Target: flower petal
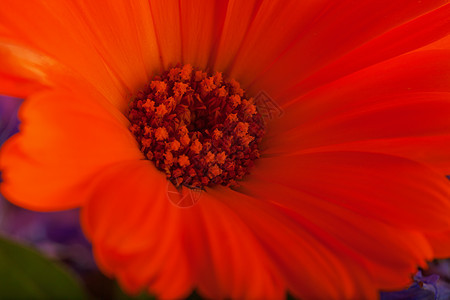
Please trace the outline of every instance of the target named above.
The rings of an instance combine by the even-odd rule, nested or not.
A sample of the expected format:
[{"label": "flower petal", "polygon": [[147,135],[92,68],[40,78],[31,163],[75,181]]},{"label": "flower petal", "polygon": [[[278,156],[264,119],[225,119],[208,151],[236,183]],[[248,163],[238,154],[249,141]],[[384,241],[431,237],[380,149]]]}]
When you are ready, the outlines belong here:
[{"label": "flower petal", "polygon": [[197,0],[180,1],[180,22],[182,50],[182,63],[188,63],[202,69],[206,69],[213,58],[217,49],[217,44],[221,34],[227,10],[228,0],[211,1]]},{"label": "flower petal", "polygon": [[70,73],[67,69],[62,68],[62,66],[46,56],[40,55],[32,51],[25,47],[19,46],[0,39],[0,63],[2,66],[0,73],[0,94],[6,95],[10,95],[21,98],[25,98],[29,95],[52,85],[68,83],[73,85],[73,80],[67,78]]},{"label": "flower petal", "polygon": [[[417,265],[425,266],[425,260],[431,259],[434,251],[423,234],[436,230],[448,230],[450,223],[448,213],[450,185],[446,179],[416,163],[399,158],[367,153],[314,153],[302,156],[262,159],[252,173],[251,180],[243,181],[240,191],[249,197],[234,195],[223,200],[245,219],[249,227],[257,226],[261,229],[253,231],[267,241],[265,245],[272,251],[275,245],[284,251],[281,255],[288,256],[291,264],[299,266],[291,260],[300,257],[308,262],[314,260],[303,245],[290,256],[286,251],[303,241],[312,245],[307,236],[321,246],[314,246],[315,251],[325,249],[334,253],[320,256],[328,258],[328,264],[307,274],[322,273],[317,276],[321,282],[311,286],[317,287],[320,283],[322,290],[329,288],[329,298],[366,298],[357,294],[357,288],[351,285],[359,282],[350,274],[363,272],[370,277],[371,290],[400,288],[408,282]],[[342,284],[339,291],[333,291],[333,284],[327,285],[325,274],[333,274],[326,269],[329,264],[336,265],[332,270],[341,270],[341,274],[335,276],[346,279],[348,286]],[[292,290],[298,292],[300,296],[314,298],[314,294],[306,295],[307,289],[294,279],[305,281],[301,273],[287,279]],[[285,228],[295,230],[297,237],[286,238],[287,242],[280,242],[280,235],[286,235]],[[345,269],[338,268],[336,260],[345,263]],[[288,273],[287,262],[281,269]],[[284,172],[273,172],[274,168]],[[271,225],[262,227],[264,223]],[[272,235],[270,227],[274,228]],[[333,281],[333,276],[327,280]]]},{"label": "flower petal", "polygon": [[[251,178],[256,181],[271,182],[280,184],[315,196],[322,202],[344,207],[349,210],[362,215],[406,230],[441,231],[450,228],[450,216],[447,212],[450,208],[450,183],[445,176],[414,161],[399,157],[382,154],[351,151],[319,152],[281,157],[265,158],[261,159],[258,166],[252,171]],[[281,172],[274,172],[274,170],[284,170]],[[299,206],[304,203],[299,201]]]},{"label": "flower petal", "polygon": [[[431,258],[432,251],[426,239],[420,233],[396,228],[377,221],[368,220],[363,215],[355,214],[342,207],[330,205],[314,204],[314,198],[304,193],[299,193],[277,184],[262,186],[258,184],[246,186],[247,192],[256,198],[236,196],[226,202],[245,219],[248,226],[253,230],[277,264],[292,292],[299,297],[315,299],[325,298],[330,299],[357,299],[378,298],[377,293],[379,289],[398,289],[408,285],[411,276],[416,270],[417,265],[426,266],[425,260]],[[302,205],[302,211],[294,203],[305,201],[313,205]],[[311,267],[305,266],[312,263]]]},{"label": "flower petal", "polygon": [[[234,31],[243,31],[244,35],[240,33],[236,35],[237,40],[228,39],[229,45],[222,44],[223,49],[217,59],[218,65],[226,68],[227,73],[229,73],[230,77],[235,78],[246,88],[269,66],[273,63],[282,52],[300,36],[304,34],[310,30],[310,24],[328,8],[330,1],[326,0],[320,0],[294,1],[255,1],[248,4],[253,3],[254,7],[250,9],[247,4],[238,6],[243,6],[244,10],[235,9],[230,11],[230,14],[235,14],[226,17],[236,20],[236,18],[245,19],[243,27],[239,28],[233,24],[229,24],[224,30],[223,37],[234,35]],[[230,61],[230,65],[224,66],[221,62],[222,58],[226,61]],[[236,49],[235,42],[241,42],[240,46]],[[277,85],[276,81],[270,84]],[[231,55],[235,56],[230,60]],[[259,91],[250,91],[251,93]]]},{"label": "flower petal", "polygon": [[220,37],[215,54],[216,56],[212,58],[212,69],[215,70],[225,71],[230,69],[237,54],[242,44],[245,39],[252,24],[264,0],[250,0],[246,1],[234,0],[229,0],[226,11],[226,15],[224,20]]},{"label": "flower petal", "polygon": [[180,1],[176,0],[155,0],[149,2],[157,40],[163,68],[167,69],[182,61],[182,44],[180,18]]},{"label": "flower petal", "polygon": [[283,117],[271,122],[265,143],[272,146],[265,150],[266,155],[335,150],[355,150],[377,152],[398,155],[426,163],[442,171],[444,175],[450,173],[450,162],[448,158],[450,130],[450,81],[448,76],[450,68],[450,52],[446,50],[429,50],[402,56],[387,62],[376,65],[330,84],[299,98],[297,102],[287,109]]},{"label": "flower petal", "polygon": [[140,159],[142,155],[139,150],[134,139],[127,129],[126,120],[114,117],[114,109],[102,106],[88,95],[80,96],[72,95],[66,92],[56,91],[52,92],[41,92],[29,98],[23,105],[19,113],[22,123],[19,134],[12,137],[2,148],[0,161],[4,180],[2,187],[2,193],[10,200],[24,207],[37,210],[50,210],[71,208],[81,204],[90,190],[90,181],[92,176],[106,166],[118,161],[134,159]]},{"label": "flower petal", "polygon": [[450,255],[450,230],[446,230],[448,231],[442,231],[430,232],[426,234],[426,237],[431,245],[432,245],[434,251],[434,255],[433,257],[437,259],[440,258],[444,259],[448,259]]},{"label": "flower petal", "polygon": [[[245,87],[252,85],[249,90],[255,93],[263,89],[276,99],[283,102],[290,99],[281,98],[282,92],[343,56],[385,33],[438,8],[448,2],[444,0],[421,2],[406,0],[393,2],[388,0],[378,1],[367,1],[356,3],[350,0],[337,2],[327,1],[289,1],[271,2],[271,5],[262,5],[244,42],[236,58],[235,67],[231,73],[234,78],[242,79]],[[426,39],[420,38],[409,44],[409,40],[396,46],[389,55],[398,55],[411,49],[423,46],[424,41],[429,42],[440,38],[448,32],[448,7],[447,12],[443,11],[419,26],[422,30],[423,25],[428,30]],[[348,72],[353,67],[362,59],[369,65],[374,63],[374,55],[389,57],[387,53],[393,45],[383,43],[377,47],[349,57],[350,66],[344,65],[344,70]],[[403,36],[410,36],[417,33],[414,28],[410,28],[407,35],[403,32]],[[299,93],[289,93],[291,97]]]},{"label": "flower petal", "polygon": [[96,88],[113,103],[123,110],[126,103],[126,96],[148,81],[148,77],[152,71],[159,69],[159,54],[147,1],[117,1],[105,3],[99,3],[90,1],[76,2],[44,1],[33,1],[25,5],[16,1],[7,1],[3,4],[5,8],[0,13],[0,32],[6,44],[26,45],[36,52],[47,56],[76,73]]},{"label": "flower petal", "polygon": [[[310,233],[330,244],[335,238],[351,250],[361,254],[364,259],[369,259],[367,267],[370,272],[373,282],[377,282],[379,288],[388,289],[401,288],[402,281],[407,279],[408,269],[412,274],[415,265],[425,266],[425,261],[437,256],[441,257],[449,254],[445,247],[448,243],[448,237],[444,234],[449,231],[450,219],[448,213],[450,202],[450,185],[447,178],[413,161],[397,157],[371,153],[345,152],[324,152],[285,157],[263,158],[252,173],[252,181],[243,182],[241,192],[261,200],[263,202],[268,201],[282,208],[284,212],[299,221],[305,226],[312,223],[322,231]],[[362,241],[362,236],[369,236],[370,241]],[[358,238],[355,234],[359,231],[365,232]],[[378,246],[370,244],[378,240]],[[279,168],[284,172],[273,172]],[[327,239],[330,234],[332,241]],[[395,246],[396,242],[403,244]],[[404,257],[397,257],[398,253]],[[326,235],[320,235],[324,231]]]},{"label": "flower petal", "polygon": [[236,217],[232,211],[206,193],[202,194],[199,203],[190,208],[180,208],[171,204],[167,196],[169,184],[162,173],[157,171],[148,161],[136,161],[117,165],[104,171],[98,178],[96,191],[84,208],[82,218],[85,230],[94,245],[94,251],[103,271],[112,276],[117,277],[128,292],[136,293],[144,287],[164,298],[179,298],[187,295],[196,284],[203,296],[216,298],[283,299],[285,290],[271,269],[267,257],[262,251],[243,221]]},{"label": "flower petal", "polygon": [[[340,253],[339,248],[324,244],[317,241],[316,232],[312,232],[306,227],[302,226],[276,207],[267,202],[267,196],[259,199],[251,197],[223,188],[211,190],[211,195],[217,199],[245,223],[247,228],[253,233],[253,239],[257,240],[265,253],[269,256],[275,267],[275,274],[278,274],[289,290],[296,296],[306,299],[376,299],[376,291],[374,285],[370,283],[368,275],[354,261],[360,262],[358,257],[353,257],[351,261]],[[256,189],[267,190],[255,182]]]},{"label": "flower petal", "polygon": [[190,226],[189,235],[190,240],[195,244],[193,255],[195,267],[198,271],[199,291],[208,298],[257,299],[281,299],[285,297],[285,287],[271,261],[252,232],[247,226],[246,221],[241,219],[234,211],[222,203],[223,199],[233,195],[226,190],[219,188],[220,192],[209,190],[201,197],[198,203],[194,208],[198,210],[196,217],[193,221],[194,226]]},{"label": "flower petal", "polygon": [[[416,49],[431,49],[431,47],[419,48],[437,40],[450,34],[450,3],[428,13],[390,30],[358,47],[317,71],[313,74],[299,81],[298,77],[294,76],[291,82],[285,82],[285,86],[287,87],[296,81],[296,85],[284,92],[277,97],[282,103],[284,99],[291,99],[297,95],[300,95],[319,86],[350,74],[354,72]],[[450,45],[445,48],[450,50]]]},{"label": "flower petal", "polygon": [[[366,1],[356,6],[348,0],[346,5],[338,8],[334,7],[313,25],[314,29],[302,36],[289,47],[271,67],[266,67],[264,74],[254,82],[255,86],[262,87],[281,104],[324,84],[348,75],[354,72],[421,47],[450,34],[450,4],[438,7],[448,1],[428,1],[424,4],[407,0],[394,2],[384,1]],[[367,8],[371,13],[364,12]]]},{"label": "flower petal", "polygon": [[135,293],[144,288],[149,288],[163,298],[184,297],[193,289],[193,277],[186,258],[181,233],[182,227],[180,216],[181,210],[173,207],[167,198],[168,184],[163,173],[156,170],[148,160],[138,160],[121,163],[104,170],[97,178],[95,192],[85,206],[82,212],[82,220],[86,233],[93,243],[95,254],[105,272],[117,277],[128,292]]},{"label": "flower petal", "polygon": [[163,298],[185,297],[196,284],[202,294],[212,298],[222,297],[264,299],[280,299],[284,297],[284,288],[274,274],[266,255],[245,225],[233,212],[206,192],[202,194],[198,203],[191,208],[181,208],[172,204],[168,198],[168,189],[171,184],[166,180],[164,174],[158,171],[147,161],[136,161],[117,165],[104,171],[97,182],[97,190],[84,208],[82,218],[84,227],[94,246],[94,250],[103,270],[113,276],[117,276],[128,292],[136,292],[145,287]]},{"label": "flower petal", "polygon": [[[246,229],[245,224],[221,203],[205,194],[197,205],[188,209],[176,207],[170,203],[166,193],[169,184],[162,173],[156,171],[148,161],[135,161],[114,166],[103,172],[98,178],[97,192],[93,194],[83,211],[82,219],[86,232],[92,241],[97,259],[105,272],[118,278],[128,292],[135,293],[146,287],[163,298],[179,298],[187,295],[196,283],[202,294],[212,298],[222,297],[266,299],[280,299],[284,297],[284,288],[268,268],[267,256],[263,255],[257,242]],[[115,226],[111,227],[113,221]]]}]

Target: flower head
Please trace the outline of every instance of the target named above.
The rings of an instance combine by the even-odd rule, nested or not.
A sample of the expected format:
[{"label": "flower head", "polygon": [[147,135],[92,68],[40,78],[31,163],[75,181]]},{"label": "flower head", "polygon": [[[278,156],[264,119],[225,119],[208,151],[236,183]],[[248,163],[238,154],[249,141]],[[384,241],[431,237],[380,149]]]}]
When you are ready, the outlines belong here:
[{"label": "flower head", "polygon": [[303,299],[377,299],[379,289],[390,290],[408,286],[412,272],[434,257],[450,256],[450,185],[445,175],[450,174],[450,54],[449,25],[450,5],[444,0],[416,1],[310,1],[28,1],[3,0],[9,10],[0,12],[0,93],[27,98],[20,111],[22,131],[9,140],[0,151],[0,166],[5,178],[1,189],[10,201],[30,209],[46,211],[82,207],[82,222],[101,270],[118,280],[130,294],[146,288],[163,298],[180,298],[196,287],[201,295],[212,298],[283,298],[286,290]]},{"label": "flower head", "polygon": [[[234,185],[236,179],[241,179],[247,174],[255,159],[259,157],[258,145],[264,133],[264,126],[262,118],[257,112],[254,104],[244,99],[241,105],[232,105],[231,97],[236,96],[234,86],[231,81],[223,79],[223,75],[210,76],[203,74],[199,78],[193,75],[201,71],[194,71],[193,67],[189,65],[172,68],[156,78],[129,103],[128,118],[131,124],[129,128],[140,145],[140,149],[144,149],[143,154],[152,153],[152,160],[157,168],[166,172],[168,179],[178,187],[182,185],[199,188],[220,184],[226,186]],[[221,165],[227,162],[230,167],[225,172],[211,159],[211,155],[221,153]],[[171,155],[178,157],[176,165],[162,156],[169,150],[174,151]],[[152,107],[157,107],[155,112],[150,111],[143,105],[150,102]],[[164,103],[175,101],[169,113]],[[157,87],[164,84],[164,94]],[[155,131],[154,138],[149,132]],[[247,113],[250,109],[254,113]]]}]

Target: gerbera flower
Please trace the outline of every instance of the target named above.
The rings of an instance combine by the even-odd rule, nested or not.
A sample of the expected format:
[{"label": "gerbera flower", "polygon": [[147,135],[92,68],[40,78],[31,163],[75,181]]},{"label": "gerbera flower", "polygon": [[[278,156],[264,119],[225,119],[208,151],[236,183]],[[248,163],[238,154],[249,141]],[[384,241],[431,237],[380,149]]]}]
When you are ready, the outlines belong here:
[{"label": "gerbera flower", "polygon": [[[450,256],[450,185],[445,175],[450,173],[450,40],[450,6],[446,0],[414,1],[268,1],[27,1],[3,1],[0,22],[1,93],[28,98],[20,111],[22,131],[9,140],[0,152],[4,179],[1,190],[11,201],[27,208],[44,211],[82,207],[82,220],[85,232],[92,242],[97,262],[105,273],[117,278],[130,294],[146,288],[164,298],[183,297],[196,287],[202,296],[217,298],[283,298],[286,291],[305,299],[378,298],[378,291],[407,287],[418,266],[425,266],[427,259]],[[167,112],[174,109],[176,122],[168,122]],[[212,153],[205,152],[216,140],[220,142]],[[191,180],[190,188],[178,179]],[[226,169],[218,161],[231,162]],[[186,194],[192,201],[185,206]],[[227,128],[226,121],[237,123]]]}]

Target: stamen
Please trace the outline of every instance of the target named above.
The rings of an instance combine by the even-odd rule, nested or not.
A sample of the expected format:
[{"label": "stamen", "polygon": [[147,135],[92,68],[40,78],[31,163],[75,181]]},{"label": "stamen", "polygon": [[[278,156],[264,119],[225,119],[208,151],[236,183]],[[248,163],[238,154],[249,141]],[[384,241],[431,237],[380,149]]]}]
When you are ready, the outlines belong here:
[{"label": "stamen", "polygon": [[249,172],[254,160],[259,157],[258,145],[264,133],[263,123],[252,98],[247,97],[237,81],[225,79],[221,73],[217,72],[211,76],[188,65],[181,67],[175,67],[155,78],[131,101],[128,116],[131,124],[130,128],[146,158],[154,162],[156,167],[165,173],[175,186],[184,185],[188,187],[197,188],[219,184],[226,186],[233,186]]}]

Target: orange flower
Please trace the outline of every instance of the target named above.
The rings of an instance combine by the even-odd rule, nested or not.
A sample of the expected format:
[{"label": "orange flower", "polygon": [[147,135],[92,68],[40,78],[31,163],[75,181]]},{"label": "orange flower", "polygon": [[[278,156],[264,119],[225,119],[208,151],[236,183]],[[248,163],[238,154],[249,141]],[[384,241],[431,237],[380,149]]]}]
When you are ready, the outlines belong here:
[{"label": "orange flower", "polygon": [[[449,25],[450,7],[447,0],[307,1],[168,1],[27,1],[3,0],[0,12],[0,93],[28,98],[20,111],[21,132],[9,140],[1,150],[2,191],[11,201],[26,208],[45,211],[82,207],[82,220],[86,234],[91,239],[98,264],[105,273],[117,278],[130,294],[146,288],[164,298],[184,297],[195,287],[203,296],[215,298],[283,298],[286,290],[303,299],[377,299],[377,291],[406,287],[416,268],[435,257],[450,256],[450,187],[445,175],[450,173],[450,52]],[[177,130],[146,130],[144,147],[140,147],[130,130],[140,131],[127,120],[129,100],[145,96],[141,89],[157,75],[178,64],[189,64],[197,68],[192,80],[199,80],[202,98],[232,77],[227,89],[216,92],[217,99],[228,99],[234,110],[253,100],[266,123],[266,133],[253,157],[261,156],[247,165],[249,173],[233,189],[200,181],[204,191],[182,186],[181,195],[149,159],[166,158],[152,148],[154,143],[166,143],[175,154],[177,147],[188,147],[192,140],[184,130],[183,140],[167,142]],[[215,181],[242,166],[232,160],[227,147],[236,147],[224,140],[223,153],[224,164],[212,161],[204,169]],[[199,164],[186,155],[168,171],[184,180],[199,174],[193,167]],[[191,95],[188,86],[178,85],[175,102]],[[156,113],[156,106],[146,99],[140,104],[147,113]],[[173,80],[185,80],[192,70],[171,74]],[[174,104],[158,110],[161,120],[169,116]],[[191,122],[196,115],[183,110],[183,122]],[[163,97],[169,90],[159,82],[157,97]],[[185,203],[188,196],[193,206],[181,208],[171,203]],[[252,119],[255,112],[250,106],[243,111]],[[215,144],[202,144],[205,154]],[[197,70],[211,70],[209,77]],[[254,100],[245,97],[243,88]],[[234,130],[222,131],[225,136]]]}]

